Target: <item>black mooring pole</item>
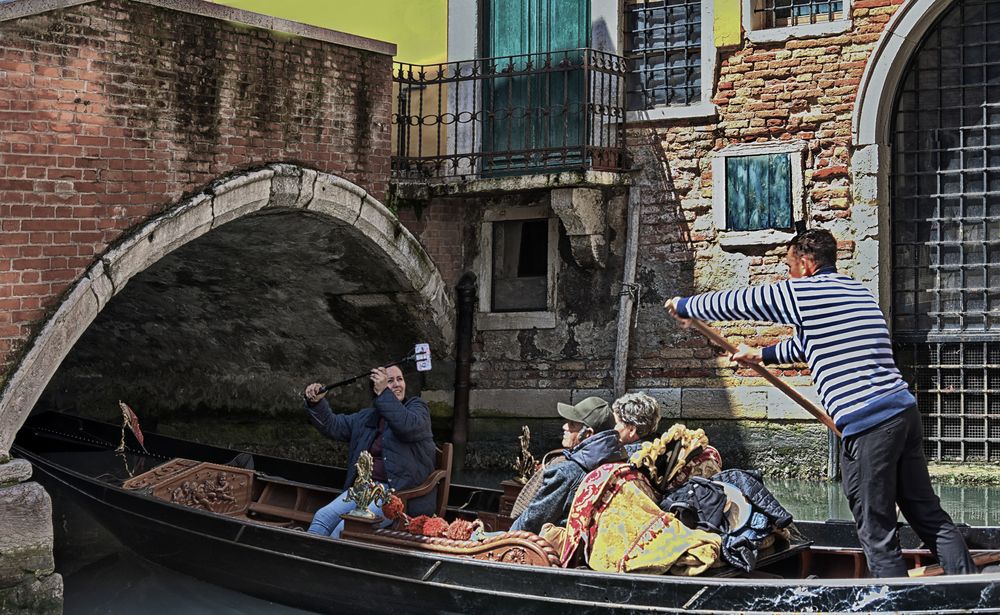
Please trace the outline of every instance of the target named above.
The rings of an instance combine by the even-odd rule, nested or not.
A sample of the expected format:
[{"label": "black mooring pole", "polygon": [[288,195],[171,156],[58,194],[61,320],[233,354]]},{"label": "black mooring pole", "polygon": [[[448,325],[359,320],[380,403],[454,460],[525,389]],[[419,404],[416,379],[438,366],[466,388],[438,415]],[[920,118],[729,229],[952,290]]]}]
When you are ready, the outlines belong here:
[{"label": "black mooring pole", "polygon": [[454,392],[452,442],[454,448],[453,455],[453,468],[460,471],[464,466],[465,454],[468,437],[468,426],[470,378],[472,351],[473,322],[477,292],[477,282],[476,275],[467,271],[456,285],[457,303],[455,361],[455,379]]}]

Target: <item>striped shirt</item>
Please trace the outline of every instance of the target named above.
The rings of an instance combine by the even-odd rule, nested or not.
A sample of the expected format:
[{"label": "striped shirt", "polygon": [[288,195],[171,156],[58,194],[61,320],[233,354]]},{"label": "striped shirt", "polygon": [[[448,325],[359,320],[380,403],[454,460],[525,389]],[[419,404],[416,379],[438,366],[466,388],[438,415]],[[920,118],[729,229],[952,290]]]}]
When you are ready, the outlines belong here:
[{"label": "striped shirt", "polygon": [[870,291],[851,277],[837,273],[835,267],[823,267],[812,276],[741,289],[706,293],[681,299],[677,306],[678,315],[708,320],[751,320],[792,325],[797,328],[794,336],[762,350],[763,362],[769,365],[807,362],[824,407],[844,437],[865,431],[916,404],[894,361],[888,329],[883,315]]}]

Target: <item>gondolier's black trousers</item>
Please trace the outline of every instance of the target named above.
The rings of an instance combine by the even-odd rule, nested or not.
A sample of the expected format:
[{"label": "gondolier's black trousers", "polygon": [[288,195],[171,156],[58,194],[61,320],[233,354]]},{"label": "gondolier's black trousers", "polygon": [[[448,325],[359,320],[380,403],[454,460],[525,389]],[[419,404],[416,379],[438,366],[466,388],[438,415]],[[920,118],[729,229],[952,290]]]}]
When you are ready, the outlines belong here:
[{"label": "gondolier's black trousers", "polygon": [[859,538],[867,558],[870,571],[874,577],[907,576],[907,570],[898,541],[896,503],[917,535],[936,556],[947,574],[977,572],[963,538],[950,517],[942,508],[938,496],[933,492],[923,450],[920,414],[915,406],[866,431],[843,439],[841,455],[841,469],[843,488],[855,519]]}]

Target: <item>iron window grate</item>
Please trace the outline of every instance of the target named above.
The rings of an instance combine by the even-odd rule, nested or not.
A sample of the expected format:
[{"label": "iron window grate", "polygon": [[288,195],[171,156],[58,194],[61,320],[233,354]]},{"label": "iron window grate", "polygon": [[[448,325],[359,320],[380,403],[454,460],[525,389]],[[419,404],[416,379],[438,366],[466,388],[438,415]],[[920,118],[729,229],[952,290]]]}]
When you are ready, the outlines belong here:
[{"label": "iron window grate", "polygon": [[754,11],[755,21],[760,29],[778,28],[835,21],[843,17],[843,2],[834,2],[818,0],[760,0],[756,3]]},{"label": "iron window grate", "polygon": [[701,101],[701,46],[702,4],[700,0],[663,0],[658,2],[636,3],[627,4],[625,9],[628,74],[626,81],[626,105],[628,110],[642,110],[664,105],[689,105]]},{"label": "iron window grate", "polygon": [[934,459],[1000,461],[1000,3],[983,0],[961,0],[950,7],[921,43],[904,75],[894,110],[891,220],[892,236],[892,297],[893,327],[900,367],[915,390],[924,420],[925,452]]}]

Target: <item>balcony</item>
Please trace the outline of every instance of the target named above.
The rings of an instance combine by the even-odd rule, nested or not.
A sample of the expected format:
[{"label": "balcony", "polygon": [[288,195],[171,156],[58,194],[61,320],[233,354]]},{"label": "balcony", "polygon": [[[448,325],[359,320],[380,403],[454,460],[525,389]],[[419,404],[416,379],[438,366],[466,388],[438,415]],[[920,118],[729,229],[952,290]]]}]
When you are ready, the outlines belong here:
[{"label": "balcony", "polygon": [[[626,64],[622,57],[589,48],[424,65],[395,63],[393,77],[396,108],[393,117],[392,179],[397,186],[408,184],[431,185],[532,176],[544,185],[544,175],[571,173],[576,177],[613,176],[625,169],[625,110],[622,102]],[[596,183],[617,183],[614,179]]]}]

